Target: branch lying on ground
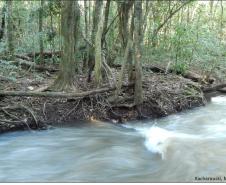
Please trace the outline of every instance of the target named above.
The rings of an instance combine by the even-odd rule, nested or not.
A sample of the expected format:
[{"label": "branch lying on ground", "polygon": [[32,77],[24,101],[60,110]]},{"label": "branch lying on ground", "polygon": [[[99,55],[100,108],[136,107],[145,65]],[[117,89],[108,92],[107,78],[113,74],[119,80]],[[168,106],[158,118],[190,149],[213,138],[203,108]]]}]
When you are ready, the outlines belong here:
[{"label": "branch lying on ground", "polygon": [[224,84],[214,85],[216,86],[204,88],[204,86],[202,89],[204,93],[208,93],[212,92],[217,91],[223,92],[221,89],[225,87],[226,87],[226,86],[225,82]]},{"label": "branch lying on ground", "polygon": [[22,68],[27,68],[25,69],[33,68],[39,71],[43,71],[56,72],[58,71],[58,69],[47,66],[44,66],[36,64],[33,62],[26,61],[21,59],[17,59],[17,61],[10,61],[12,64],[17,65],[21,65]]},{"label": "branch lying on ground", "polygon": [[[168,67],[168,69],[166,66],[166,69],[163,67],[155,65],[150,65],[146,66],[143,66],[143,69],[150,70],[153,72],[158,73],[162,73],[166,74],[166,72],[169,73],[173,73],[173,70]],[[181,74],[183,77],[191,80],[195,82],[199,82],[203,81],[203,76],[200,75],[196,73],[189,71],[187,71],[183,74]],[[209,77],[211,78],[208,79],[208,83],[210,83],[210,84],[214,82],[214,78]],[[121,66],[120,64],[116,64],[111,67],[120,68]]]},{"label": "branch lying on ground", "polygon": [[8,112],[7,110],[13,110],[20,109],[24,110],[31,115],[31,116],[37,127],[37,128],[39,127],[37,118],[36,117],[32,110],[26,106],[21,104],[13,106],[2,107],[0,110],[1,111],[10,117],[11,118],[16,120],[9,120],[3,119],[5,120],[0,120],[1,122],[14,124],[17,123],[25,123],[29,130],[31,129],[27,121],[27,119],[21,120],[20,118],[13,114]]},{"label": "branch lying on ground", "polygon": [[0,75],[0,81],[14,82],[14,80],[10,78]]},{"label": "branch lying on ground", "polygon": [[15,57],[20,59],[28,61],[32,61],[32,58],[28,57],[30,56],[16,54],[15,56],[14,54]]},{"label": "branch lying on ground", "polygon": [[[44,59],[45,58],[49,58],[55,56],[59,56],[57,57],[61,56],[62,52],[60,51],[54,51],[56,52],[49,51],[45,51],[47,52],[43,52]],[[40,52],[36,52],[34,53],[30,53],[26,54],[26,56],[31,57],[31,58],[40,56],[41,53]]]},{"label": "branch lying on ground", "polygon": [[[116,89],[116,87],[105,87],[107,88],[94,89],[94,90],[77,93],[72,93],[54,92],[35,92],[17,91],[0,91],[0,96],[18,96],[25,97],[23,96],[30,97],[46,97],[61,98],[65,98],[82,97],[86,97],[91,95],[95,95],[95,94],[107,92],[112,91]],[[129,83],[131,84],[123,85],[123,87],[130,87],[134,85],[134,83]]]}]

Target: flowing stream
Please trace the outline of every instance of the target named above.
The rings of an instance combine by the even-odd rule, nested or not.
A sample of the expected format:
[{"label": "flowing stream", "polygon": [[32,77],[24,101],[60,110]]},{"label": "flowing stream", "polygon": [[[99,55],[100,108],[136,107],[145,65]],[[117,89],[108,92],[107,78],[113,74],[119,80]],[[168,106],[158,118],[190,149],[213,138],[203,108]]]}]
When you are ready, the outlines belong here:
[{"label": "flowing stream", "polygon": [[226,96],[218,96],[213,98],[207,106],[198,108],[157,120],[145,122],[133,122],[118,126],[106,123],[96,122],[85,124],[75,127],[56,128],[44,131],[27,131],[4,134],[0,135],[0,182],[197,182],[197,178],[216,178],[215,180],[226,182],[224,179],[226,176]]}]

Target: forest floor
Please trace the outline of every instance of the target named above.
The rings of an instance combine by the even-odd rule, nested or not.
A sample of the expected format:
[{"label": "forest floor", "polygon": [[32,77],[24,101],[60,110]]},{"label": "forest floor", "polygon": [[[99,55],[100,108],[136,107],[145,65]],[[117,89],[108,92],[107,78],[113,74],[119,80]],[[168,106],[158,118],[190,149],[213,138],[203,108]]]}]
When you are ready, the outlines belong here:
[{"label": "forest floor", "polygon": [[[111,100],[114,94],[114,91],[109,91],[84,97],[76,98],[34,97],[25,97],[15,96],[17,97],[3,96],[0,97],[0,133],[9,131],[33,129],[44,129],[50,126],[63,126],[66,124],[75,124],[81,121],[91,121],[96,120],[107,121],[115,123],[120,123],[133,120],[141,119],[150,119],[162,117],[178,112],[198,106],[202,106],[206,104],[206,100],[199,84],[183,77],[172,73],[167,74],[155,73],[149,70],[144,72],[143,84],[144,100],[139,113],[133,103],[133,86],[124,86],[117,103]],[[0,79],[1,83],[0,89],[6,91],[23,91],[40,92],[45,91],[46,87],[53,83],[56,77],[56,73],[40,72],[29,71],[27,72],[21,69],[21,71],[15,74],[15,80]],[[87,84],[85,76],[77,76],[75,80],[80,88],[79,91],[81,92],[93,89],[93,84]]]}]

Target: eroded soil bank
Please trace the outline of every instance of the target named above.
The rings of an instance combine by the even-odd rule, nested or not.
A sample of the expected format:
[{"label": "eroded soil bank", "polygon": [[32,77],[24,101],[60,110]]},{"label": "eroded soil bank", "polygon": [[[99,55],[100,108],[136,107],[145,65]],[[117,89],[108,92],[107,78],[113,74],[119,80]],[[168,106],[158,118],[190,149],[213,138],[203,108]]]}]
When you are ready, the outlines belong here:
[{"label": "eroded soil bank", "polygon": [[[86,121],[95,120],[108,121],[118,123],[139,119],[150,119],[162,117],[181,111],[195,107],[205,105],[206,100],[199,84],[176,74],[171,74],[149,73],[143,77],[144,102],[139,109],[133,105],[133,86],[124,87],[117,104],[110,100],[114,96],[114,91],[100,93],[82,98],[70,99],[63,98],[31,97],[9,97],[5,96],[1,98],[0,102],[1,106],[0,117],[0,133],[11,131],[33,129],[46,129],[49,125],[58,126],[62,126],[65,124],[75,124],[79,121]],[[12,86],[15,89],[24,90],[30,89],[35,86],[39,87],[39,83],[35,84],[31,79],[30,84],[18,83],[16,87]],[[85,79],[81,78],[81,83]],[[42,87],[44,83],[40,83]]]}]

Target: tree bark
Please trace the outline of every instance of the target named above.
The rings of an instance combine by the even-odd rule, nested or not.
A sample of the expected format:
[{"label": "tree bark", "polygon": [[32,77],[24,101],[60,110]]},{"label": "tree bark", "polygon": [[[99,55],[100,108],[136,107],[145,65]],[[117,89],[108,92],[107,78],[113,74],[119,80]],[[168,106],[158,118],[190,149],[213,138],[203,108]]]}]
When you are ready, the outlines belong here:
[{"label": "tree bark", "polygon": [[128,34],[128,27],[129,13],[130,9],[133,5],[134,2],[129,0],[125,0],[122,2],[117,2],[119,3],[118,7],[119,21],[119,34],[121,38],[122,46],[124,52],[127,44]]},{"label": "tree bark", "polygon": [[7,21],[7,31],[8,47],[8,53],[11,61],[12,60],[14,59],[14,41],[13,26],[13,9],[12,11],[13,1],[11,0],[6,1],[7,3],[7,14],[8,12]]},{"label": "tree bark", "polygon": [[2,17],[1,21],[0,36],[0,42],[1,42],[4,36],[5,31],[5,27],[6,15],[6,9],[5,2],[2,9]]},{"label": "tree bark", "polygon": [[[95,44],[95,40],[98,27],[99,20],[100,18],[100,14],[103,2],[103,0],[95,0],[95,5],[93,13],[93,25],[91,35],[91,43],[94,44]],[[90,82],[91,80],[91,74],[95,66],[95,48],[89,46],[88,53],[88,69],[89,67],[88,73],[88,77],[87,81]]]},{"label": "tree bark", "polygon": [[135,54],[134,58],[135,62],[135,88],[134,99],[134,103],[139,106],[143,102],[143,98],[142,79],[142,75],[141,56],[141,50],[142,32],[142,2],[140,1],[135,1],[134,10],[134,23],[135,27],[134,34],[134,42]]},{"label": "tree bark", "polygon": [[44,64],[44,59],[43,54],[44,50],[43,37],[43,12],[44,4],[44,0],[41,0],[40,4],[39,15],[39,39],[40,55],[40,64],[44,65],[42,64]]},{"label": "tree bark", "polygon": [[102,47],[103,45],[106,41],[105,40],[105,35],[107,34],[105,34],[107,30],[108,22],[109,13],[110,5],[111,1],[109,0],[107,0],[106,7],[105,6],[104,20],[103,30],[102,39],[101,38],[102,42]]},{"label": "tree bark", "polygon": [[61,32],[63,39],[63,47],[62,60],[60,66],[60,72],[53,86],[56,90],[61,91],[68,91],[75,90],[77,89],[76,84],[74,80],[77,64],[75,57],[78,34],[80,16],[80,12],[78,2],[76,1],[63,1],[62,17],[61,28]]},{"label": "tree bark", "polygon": [[[88,31],[89,31],[88,26],[89,28],[88,19],[88,11],[89,7],[87,5],[87,1],[84,1],[84,12],[85,26],[85,38],[87,39],[89,38]],[[83,62],[83,66],[82,68],[83,72],[86,72],[88,67],[88,56],[87,58],[88,54],[85,58],[84,56],[85,60]],[[88,50],[88,49],[88,47],[86,53],[90,52]]]},{"label": "tree bark", "polygon": [[95,65],[94,69],[95,75],[95,82],[98,87],[101,86],[103,80],[102,77],[102,47],[101,45],[103,29],[103,26],[102,5],[100,7],[100,13],[99,15],[100,17],[98,25],[98,29],[96,34],[95,43]]}]

